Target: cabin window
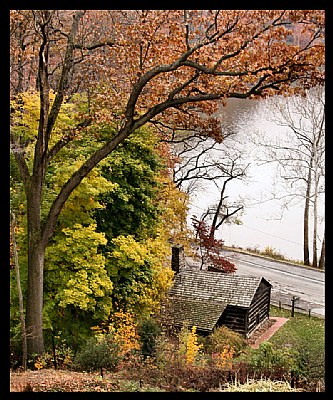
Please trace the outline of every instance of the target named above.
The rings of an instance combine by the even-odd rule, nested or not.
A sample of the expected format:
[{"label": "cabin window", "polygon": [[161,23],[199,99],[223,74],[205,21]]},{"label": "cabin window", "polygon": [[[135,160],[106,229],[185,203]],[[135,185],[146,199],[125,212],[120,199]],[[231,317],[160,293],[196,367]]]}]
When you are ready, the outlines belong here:
[{"label": "cabin window", "polygon": [[256,324],[258,325],[260,321],[260,318],[259,313],[257,313],[256,318]]}]

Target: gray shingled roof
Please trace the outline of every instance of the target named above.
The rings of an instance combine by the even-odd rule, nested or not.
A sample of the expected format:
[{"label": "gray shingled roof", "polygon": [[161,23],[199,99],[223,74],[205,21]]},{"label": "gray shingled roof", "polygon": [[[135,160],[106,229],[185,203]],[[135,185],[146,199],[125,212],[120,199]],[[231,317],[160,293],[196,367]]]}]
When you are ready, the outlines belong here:
[{"label": "gray shingled roof", "polygon": [[260,283],[263,278],[261,277],[230,274],[220,273],[222,272],[202,271],[184,270],[175,275],[174,283],[169,292],[171,296],[188,296],[196,299],[209,300],[216,302],[221,302],[242,307],[249,307]]},{"label": "gray shingled roof", "polygon": [[190,326],[194,325],[203,330],[212,330],[226,307],[230,305],[249,308],[255,294],[263,277],[247,276],[209,271],[202,271],[184,270],[175,275],[174,283],[169,292],[169,297],[172,302],[174,320],[175,324],[180,325],[184,320],[188,320]]},{"label": "gray shingled roof", "polygon": [[175,296],[172,300],[172,312],[174,320],[174,324],[181,326],[186,319],[189,326],[198,326],[201,330],[210,331],[213,329],[217,321],[228,304],[221,302],[206,302],[199,299],[193,299],[192,297],[180,296]]}]

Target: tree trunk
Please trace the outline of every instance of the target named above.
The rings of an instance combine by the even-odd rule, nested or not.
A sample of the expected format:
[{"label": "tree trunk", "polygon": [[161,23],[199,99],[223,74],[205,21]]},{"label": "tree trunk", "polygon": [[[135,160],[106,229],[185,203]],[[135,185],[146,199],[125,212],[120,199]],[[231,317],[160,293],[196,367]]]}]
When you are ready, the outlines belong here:
[{"label": "tree trunk", "polygon": [[304,216],[303,225],[304,223],[303,230],[303,259],[304,265],[310,266],[309,251],[309,215],[310,199],[311,177],[311,168],[309,168],[307,183],[306,195],[305,197]]},{"label": "tree trunk", "polygon": [[325,232],[324,232],[322,244],[321,251],[321,253],[319,261],[319,269],[324,269],[325,267]]},{"label": "tree trunk", "polygon": [[219,215],[222,207],[224,198],[224,194],[225,184],[223,185],[223,189],[220,194],[220,199],[216,209],[210,229],[209,239],[212,240],[214,239],[216,229],[217,221]]},{"label": "tree trunk", "polygon": [[33,354],[42,354],[44,351],[44,346],[42,326],[43,294],[43,277],[45,250],[45,246],[41,236],[41,223],[40,219],[41,201],[41,182],[36,181],[31,185],[27,199],[27,218],[28,240],[28,275],[27,292],[26,315],[27,347],[29,357]]},{"label": "tree trunk", "polygon": [[313,205],[313,254],[312,265],[315,269],[316,268],[318,267],[317,248],[317,237],[318,213],[317,208],[318,188],[318,183],[316,173],[315,171],[315,189]]},{"label": "tree trunk", "polygon": [[37,354],[42,354],[44,351],[44,346],[42,326],[43,296],[43,270],[45,250],[41,246],[38,240],[34,242],[30,241],[28,268],[28,282],[27,295],[26,320],[27,342],[28,355]]},{"label": "tree trunk", "polygon": [[12,221],[12,232],[13,254],[15,267],[17,280],[17,284],[19,303],[19,308],[20,318],[22,333],[22,366],[25,371],[27,367],[27,346],[26,331],[24,315],[24,307],[22,291],[21,286],[20,271],[19,267],[17,247],[16,245],[15,230],[16,225],[15,214],[11,211]]}]

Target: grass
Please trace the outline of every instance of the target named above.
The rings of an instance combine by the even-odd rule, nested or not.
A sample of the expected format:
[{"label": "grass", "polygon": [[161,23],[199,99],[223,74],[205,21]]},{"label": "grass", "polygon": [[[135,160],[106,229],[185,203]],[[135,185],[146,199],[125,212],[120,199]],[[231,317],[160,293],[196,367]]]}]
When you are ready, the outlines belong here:
[{"label": "grass", "polygon": [[318,348],[324,351],[325,347],[325,321],[324,319],[311,316],[311,319],[307,315],[295,312],[294,317],[290,317],[290,311],[273,306],[270,307],[270,315],[278,317],[285,317],[290,319],[271,337],[269,341],[276,346],[295,346],[304,344],[305,341],[314,348]]},{"label": "grass", "polygon": [[269,258],[278,261],[282,261],[290,263],[301,266],[305,266],[304,265],[303,261],[299,260],[290,259],[279,253],[273,248],[269,246],[268,246],[263,250],[261,250],[257,247],[248,247],[244,249],[239,247],[231,246],[230,247],[226,246],[225,247],[225,248],[229,248],[231,250],[243,252],[247,254],[250,254]]},{"label": "grass", "polygon": [[222,391],[227,392],[295,392],[304,391],[301,389],[296,389],[292,388],[288,382],[278,381],[273,381],[269,379],[265,379],[261,378],[260,380],[249,380],[244,384],[240,384],[236,382],[232,384],[228,383]]},{"label": "grass", "polygon": [[325,319],[314,317],[309,318],[306,314],[295,313],[294,317],[290,317],[290,312],[273,306],[271,306],[271,315],[290,318],[268,341],[277,349],[294,350],[297,355],[295,356],[298,363],[298,373],[307,377],[307,380],[321,382],[325,382]]}]

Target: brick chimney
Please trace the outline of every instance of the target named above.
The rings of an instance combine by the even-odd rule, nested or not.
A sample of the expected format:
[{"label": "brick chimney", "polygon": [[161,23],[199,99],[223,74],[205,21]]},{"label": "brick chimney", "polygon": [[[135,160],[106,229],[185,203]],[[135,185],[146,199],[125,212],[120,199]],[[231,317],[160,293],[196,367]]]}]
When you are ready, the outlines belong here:
[{"label": "brick chimney", "polygon": [[173,245],[172,248],[172,255],[171,266],[172,270],[176,273],[178,273],[181,271],[180,270],[184,269],[185,265],[185,261],[184,248],[182,245]]}]

